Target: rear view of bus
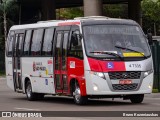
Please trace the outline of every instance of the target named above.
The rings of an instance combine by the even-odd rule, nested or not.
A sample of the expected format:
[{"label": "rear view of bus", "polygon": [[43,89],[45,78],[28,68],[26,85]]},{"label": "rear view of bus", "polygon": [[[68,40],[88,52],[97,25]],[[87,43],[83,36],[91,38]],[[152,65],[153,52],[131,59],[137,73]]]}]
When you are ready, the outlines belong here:
[{"label": "rear view of bus", "polygon": [[132,103],[141,103],[143,100],[145,94],[152,92],[153,78],[153,66],[151,53],[147,39],[140,27],[136,22],[129,20],[112,20],[82,21],[82,29],[84,37],[84,42],[85,56],[84,60],[85,66],[85,74],[87,94],[91,97],[96,97],[101,96],[114,98],[115,97],[121,97],[125,99],[130,99]]}]

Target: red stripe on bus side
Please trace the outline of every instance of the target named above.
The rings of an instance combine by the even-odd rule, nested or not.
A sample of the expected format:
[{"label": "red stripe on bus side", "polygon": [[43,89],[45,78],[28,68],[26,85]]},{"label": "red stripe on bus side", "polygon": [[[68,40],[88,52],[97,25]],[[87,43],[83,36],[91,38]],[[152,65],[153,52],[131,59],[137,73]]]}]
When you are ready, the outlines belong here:
[{"label": "red stripe on bus side", "polygon": [[[92,71],[100,72],[104,72],[117,71],[126,71],[125,62],[119,61],[107,61],[97,60],[92,58],[88,58],[89,64]],[[112,68],[109,68],[108,64],[112,64]]]},{"label": "red stripe on bus side", "polygon": [[80,22],[65,22],[61,23],[58,23],[58,27],[59,26],[72,25],[80,25]]},{"label": "red stripe on bus side", "polygon": [[[68,79],[69,83],[68,81],[69,84],[71,79],[76,79],[78,82],[80,87],[81,93],[82,96],[86,96],[86,83],[84,77],[84,65],[83,60],[76,58],[72,57],[68,57],[67,61],[68,63],[67,62],[68,67],[67,65],[68,69]],[[73,68],[71,68],[71,63],[75,63],[75,67]],[[70,89],[70,86],[69,87]]]}]

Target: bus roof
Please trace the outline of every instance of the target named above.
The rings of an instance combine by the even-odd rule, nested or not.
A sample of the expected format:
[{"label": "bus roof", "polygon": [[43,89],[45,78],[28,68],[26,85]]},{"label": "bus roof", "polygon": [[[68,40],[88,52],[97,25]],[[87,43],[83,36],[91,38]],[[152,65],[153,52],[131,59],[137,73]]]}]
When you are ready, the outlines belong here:
[{"label": "bus roof", "polygon": [[80,24],[84,25],[99,24],[122,24],[137,25],[137,23],[135,21],[126,19],[111,18],[100,16],[93,16],[89,17],[80,17],[76,18],[73,20],[54,20],[44,21],[40,21],[36,23],[32,24],[19,25],[15,25],[10,28],[10,30],[28,29],[35,28],[48,27],[55,26],[59,26],[74,25],[80,25]]},{"label": "bus roof", "polygon": [[48,21],[44,22],[40,22],[31,24],[19,25],[15,25],[10,28],[10,30],[26,29],[37,28],[44,27],[59,26],[63,23],[67,23],[74,24],[74,21],[76,23],[80,23],[80,20],[63,20],[65,21],[59,21],[58,22],[56,21],[57,22],[53,21],[46,22]]}]

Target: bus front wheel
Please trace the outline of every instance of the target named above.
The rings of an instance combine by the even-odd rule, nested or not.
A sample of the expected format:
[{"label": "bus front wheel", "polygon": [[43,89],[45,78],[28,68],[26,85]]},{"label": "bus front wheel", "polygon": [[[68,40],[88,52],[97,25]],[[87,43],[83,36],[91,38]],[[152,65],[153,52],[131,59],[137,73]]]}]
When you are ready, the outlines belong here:
[{"label": "bus front wheel", "polygon": [[81,105],[87,104],[88,98],[85,96],[81,96],[81,91],[79,86],[77,82],[75,82],[75,88],[73,94],[74,100],[76,104]]},{"label": "bus front wheel", "polygon": [[137,95],[131,95],[130,97],[130,101],[133,103],[142,103],[142,102],[144,98],[144,94],[139,94]]}]

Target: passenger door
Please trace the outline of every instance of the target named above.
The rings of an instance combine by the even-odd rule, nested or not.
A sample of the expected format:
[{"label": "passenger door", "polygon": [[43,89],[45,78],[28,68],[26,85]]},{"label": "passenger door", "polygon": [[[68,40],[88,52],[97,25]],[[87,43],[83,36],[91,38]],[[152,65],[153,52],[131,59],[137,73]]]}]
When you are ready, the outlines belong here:
[{"label": "passenger door", "polygon": [[68,81],[67,76],[68,78],[67,73],[67,51],[68,41],[69,35],[69,31],[60,31],[56,32],[56,38],[55,43],[56,41],[55,48],[55,52],[54,63],[55,61],[54,75],[55,85],[56,93],[67,93],[68,91]]},{"label": "passenger door", "polygon": [[15,42],[13,48],[14,53],[13,54],[13,78],[14,82],[15,90],[22,90],[22,83],[21,68],[21,60],[22,46],[24,35],[25,34],[16,34],[16,37]]}]

